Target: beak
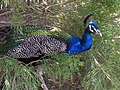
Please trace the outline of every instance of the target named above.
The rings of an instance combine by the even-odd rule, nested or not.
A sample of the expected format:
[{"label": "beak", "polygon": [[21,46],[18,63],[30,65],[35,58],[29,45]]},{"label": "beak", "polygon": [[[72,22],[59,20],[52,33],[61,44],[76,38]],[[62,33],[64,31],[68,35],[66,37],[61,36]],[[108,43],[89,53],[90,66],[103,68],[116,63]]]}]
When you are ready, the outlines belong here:
[{"label": "beak", "polygon": [[102,32],[101,34],[100,30],[97,29],[97,30],[96,34],[100,35],[102,38]]}]

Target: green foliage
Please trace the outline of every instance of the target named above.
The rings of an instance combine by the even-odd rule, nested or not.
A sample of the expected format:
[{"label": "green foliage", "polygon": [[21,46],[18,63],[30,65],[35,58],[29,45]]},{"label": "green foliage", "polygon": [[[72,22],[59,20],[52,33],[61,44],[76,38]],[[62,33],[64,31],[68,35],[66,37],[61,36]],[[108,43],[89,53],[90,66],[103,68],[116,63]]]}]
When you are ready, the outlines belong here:
[{"label": "green foliage", "polygon": [[49,30],[41,29],[33,27],[24,27],[23,30],[24,35],[27,37],[37,35],[50,35]]},{"label": "green foliage", "polygon": [[[120,43],[119,45],[120,40],[119,35],[120,37],[120,29],[119,31],[120,24],[119,20],[120,16],[120,9],[119,11],[120,5],[119,6],[120,2],[119,0],[70,0],[69,2],[57,3],[48,2],[48,7],[43,6],[42,9],[38,7],[38,3],[33,4],[32,6],[37,14],[36,15],[35,13],[36,17],[41,17],[45,19],[41,19],[40,24],[43,25],[48,24],[58,26],[64,31],[76,36],[81,37],[84,30],[84,28],[82,22],[85,16],[91,13],[93,13],[95,22],[97,22],[99,26],[100,31],[102,32],[103,36],[101,37],[94,35],[93,36],[93,45],[92,49],[88,51],[77,56],[69,56],[61,54],[62,55],[52,55],[50,56],[54,57],[49,60],[43,60],[45,63],[42,64],[43,70],[46,72],[47,76],[52,78],[53,79],[57,79],[61,84],[65,81],[71,80],[71,82],[73,77],[76,72],[82,82],[81,82],[86,90],[119,90],[120,86],[120,57]],[[15,27],[18,26],[18,30],[20,30],[21,32],[21,27],[19,28],[23,19],[21,19],[21,14],[17,12],[16,16],[12,16],[14,17],[13,21],[21,22],[17,24],[13,23]],[[47,32],[42,32],[38,33],[37,31],[37,34],[41,34],[46,35],[49,33]],[[22,29],[22,32],[24,35],[24,29]],[[36,34],[36,30],[35,32],[32,32],[32,34]],[[20,17],[20,19],[15,19],[15,17],[19,18]],[[12,70],[16,72],[18,71]],[[7,80],[10,82],[8,78]],[[23,10],[25,9],[24,7]]]},{"label": "green foliage", "polygon": [[66,42],[71,36],[71,35],[66,32],[65,31],[60,29],[61,28],[54,27],[54,28],[50,30],[41,29],[37,28],[39,29],[29,27],[25,27],[24,29],[23,27],[24,33],[24,35],[25,33],[27,37],[28,36],[41,35],[47,35],[51,37],[56,38],[60,40],[62,40]]},{"label": "green foliage", "polygon": [[72,80],[70,79],[74,77],[72,77],[75,73],[79,73],[77,74],[81,75],[80,68],[84,66],[84,62],[82,61],[80,61],[80,59],[76,57],[65,55],[67,54],[54,54],[49,56],[53,57],[49,60],[48,58],[49,62],[48,61],[44,61],[44,64],[42,66],[45,72],[47,73],[49,77],[54,79],[61,80],[59,79],[68,80]]},{"label": "green foliage", "polygon": [[3,54],[1,53],[6,53],[7,51],[13,48],[14,48],[22,42],[23,41],[18,40],[20,41],[10,40],[12,41],[9,41],[4,44],[0,46],[0,53]]},{"label": "green foliage", "polygon": [[31,67],[25,66],[17,62],[18,61],[12,58],[0,58],[0,65],[2,69],[2,73],[3,73],[1,77],[3,78],[0,78],[4,81],[1,82],[3,88],[1,89],[4,90],[17,90],[15,89],[20,90],[24,90],[28,89],[33,90],[38,90],[38,88],[39,84],[38,79],[35,72]]}]

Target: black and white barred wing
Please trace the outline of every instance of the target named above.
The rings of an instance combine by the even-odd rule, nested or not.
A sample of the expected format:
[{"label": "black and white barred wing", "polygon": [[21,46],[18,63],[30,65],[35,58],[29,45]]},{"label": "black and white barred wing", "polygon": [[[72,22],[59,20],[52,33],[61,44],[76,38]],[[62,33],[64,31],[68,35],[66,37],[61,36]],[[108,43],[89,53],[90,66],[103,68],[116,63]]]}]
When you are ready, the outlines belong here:
[{"label": "black and white barred wing", "polygon": [[49,53],[53,52],[51,53],[58,52],[62,52],[66,50],[66,45],[62,42],[54,38],[48,37],[50,36],[44,36],[46,35],[42,36],[42,35],[40,36],[33,36],[26,39],[19,45],[15,48],[12,49],[7,52],[7,56],[12,56],[18,58],[25,58],[38,57],[43,54]]}]

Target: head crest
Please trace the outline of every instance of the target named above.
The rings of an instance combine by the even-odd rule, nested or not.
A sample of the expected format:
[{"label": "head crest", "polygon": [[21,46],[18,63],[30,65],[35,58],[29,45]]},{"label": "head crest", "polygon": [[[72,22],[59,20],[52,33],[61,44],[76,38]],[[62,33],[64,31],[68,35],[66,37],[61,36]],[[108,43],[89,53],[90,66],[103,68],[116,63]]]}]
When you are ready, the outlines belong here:
[{"label": "head crest", "polygon": [[87,22],[92,22],[92,18],[93,14],[90,14],[84,19],[83,24],[84,22],[84,26],[86,26]]}]

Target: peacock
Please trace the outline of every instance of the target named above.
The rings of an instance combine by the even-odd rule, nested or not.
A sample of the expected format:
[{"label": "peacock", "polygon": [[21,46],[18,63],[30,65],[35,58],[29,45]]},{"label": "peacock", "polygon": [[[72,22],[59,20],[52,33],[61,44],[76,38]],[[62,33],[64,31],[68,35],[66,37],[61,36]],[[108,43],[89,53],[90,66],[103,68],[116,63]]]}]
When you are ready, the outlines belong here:
[{"label": "peacock", "polygon": [[[92,34],[97,34],[101,36],[102,35],[100,31],[98,30],[98,26],[94,21],[93,23],[92,18],[93,14],[89,14],[84,20],[84,24],[86,27],[84,33],[81,40],[79,37],[69,35],[65,35],[68,37],[64,39],[67,41],[65,42],[53,36],[45,35],[38,35],[34,34],[34,35],[29,37],[22,41],[22,43],[21,43],[17,46],[16,47],[9,50],[8,51],[5,55],[10,57],[14,57],[18,59],[23,62],[27,63],[32,62],[30,61],[34,59],[32,58],[38,59],[45,55],[45,54],[54,53],[59,53],[64,52],[69,55],[79,54],[80,53],[86,51],[90,49],[92,45],[92,38],[91,34],[94,33]],[[88,26],[87,24],[88,21]],[[54,31],[55,27],[53,30]]]},{"label": "peacock", "polygon": [[[21,35],[16,37],[9,37],[14,35],[11,35],[11,33],[6,35],[4,35],[0,33],[0,37],[1,36],[7,37],[6,36],[9,38],[0,39],[1,42],[0,47],[0,54],[4,54],[5,53],[12,48],[14,48],[20,44],[27,38],[32,37],[30,36],[42,35],[46,35],[50,37],[53,37],[59,39],[63,41],[69,37],[70,37],[70,34],[69,34],[57,27],[49,25],[45,25],[40,27],[33,27],[35,26],[30,27],[32,26],[23,27],[24,32],[23,30],[24,35],[22,37]],[[11,28],[12,31],[10,32],[12,32],[15,30],[10,27],[6,27],[8,28],[2,28],[5,30],[3,31],[8,30]],[[63,38],[63,39],[59,37],[65,37],[66,35],[66,38]]]}]

